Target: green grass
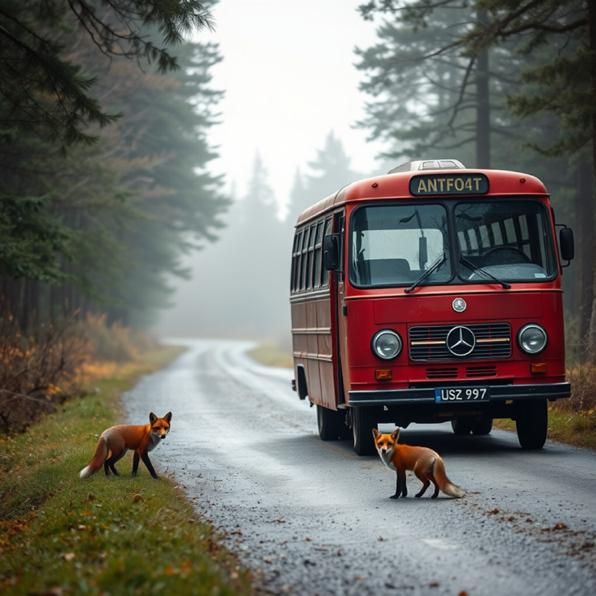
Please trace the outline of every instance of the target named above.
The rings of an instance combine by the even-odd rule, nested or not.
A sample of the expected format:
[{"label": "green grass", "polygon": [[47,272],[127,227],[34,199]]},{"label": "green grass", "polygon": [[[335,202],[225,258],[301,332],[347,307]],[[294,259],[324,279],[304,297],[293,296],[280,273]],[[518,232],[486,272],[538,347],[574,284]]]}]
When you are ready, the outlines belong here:
[{"label": "green grass", "polygon": [[78,473],[92,457],[99,432],[120,419],[119,396],[142,374],[158,368],[176,356],[172,349],[165,349],[151,354],[140,363],[120,368],[116,378],[94,383],[95,395],[68,401],[60,411],[46,417],[23,434],[0,438],[0,593],[21,594],[41,593],[180,594],[247,594],[251,592],[250,577],[219,544],[211,526],[199,520],[181,491],[168,479],[153,480],[141,465],[138,478],[131,478],[129,456],[121,462],[122,476],[106,478],[101,472],[86,480],[79,480]]}]

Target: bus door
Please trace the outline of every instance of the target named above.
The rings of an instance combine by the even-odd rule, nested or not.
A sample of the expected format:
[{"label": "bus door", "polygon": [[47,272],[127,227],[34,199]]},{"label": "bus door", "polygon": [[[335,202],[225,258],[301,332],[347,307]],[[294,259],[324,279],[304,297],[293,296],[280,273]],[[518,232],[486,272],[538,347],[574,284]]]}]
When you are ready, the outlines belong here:
[{"label": "bus door", "polygon": [[[349,381],[349,374],[347,344],[347,305],[345,302],[345,273],[343,264],[335,276],[337,287],[335,306],[336,328],[336,349],[339,359],[338,366],[336,367],[337,375],[337,399],[338,407],[345,403],[345,397],[348,393]],[[334,214],[334,232],[339,234],[341,239],[341,263],[344,264],[345,250],[345,218],[343,213]]]}]

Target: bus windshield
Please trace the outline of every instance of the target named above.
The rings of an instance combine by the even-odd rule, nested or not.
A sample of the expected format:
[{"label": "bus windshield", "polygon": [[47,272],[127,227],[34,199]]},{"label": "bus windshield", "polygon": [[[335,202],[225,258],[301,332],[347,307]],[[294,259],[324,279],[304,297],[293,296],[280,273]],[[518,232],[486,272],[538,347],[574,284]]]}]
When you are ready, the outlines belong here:
[{"label": "bus windshield", "polygon": [[[538,201],[515,198],[484,200],[479,198],[468,201],[437,203],[394,203],[387,205],[370,205],[357,208],[352,214],[350,230],[350,282],[357,287],[376,287],[422,285],[442,283],[499,283],[508,288],[510,282],[551,280],[557,272],[550,225],[546,208]],[[457,244],[453,252],[449,244],[449,228],[453,225]]]},{"label": "bus windshield", "polygon": [[[453,276],[448,244],[447,213],[445,206],[438,204],[394,204],[361,207],[354,212],[351,222],[350,277],[352,284],[361,287],[369,287],[403,285],[410,285],[435,264],[435,269],[423,283],[445,283]],[[446,256],[438,266],[436,264],[442,255]]]},{"label": "bus windshield", "polygon": [[516,199],[512,200],[461,202],[454,206],[454,218],[459,251],[458,276],[465,281],[486,282],[489,275],[501,281],[536,281],[552,278],[555,273],[555,266],[549,222],[545,208],[541,203],[534,201]]}]

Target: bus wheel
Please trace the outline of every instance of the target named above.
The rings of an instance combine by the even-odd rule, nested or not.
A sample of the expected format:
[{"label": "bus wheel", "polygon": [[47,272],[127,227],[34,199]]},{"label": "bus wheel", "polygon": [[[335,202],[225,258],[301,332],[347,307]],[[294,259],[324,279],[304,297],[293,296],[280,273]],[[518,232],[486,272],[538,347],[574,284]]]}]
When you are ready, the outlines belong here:
[{"label": "bus wheel", "polygon": [[324,441],[331,441],[345,438],[347,428],[345,422],[345,411],[336,411],[329,409],[317,404],[317,425],[320,439]]},{"label": "bus wheel", "polygon": [[547,403],[545,399],[539,399],[523,402],[517,404],[516,424],[518,439],[520,444],[523,449],[530,450],[541,449],[545,442],[547,434],[548,420]]},{"label": "bus wheel", "polygon": [[451,421],[452,431],[453,429],[454,434],[461,436],[468,435],[472,432],[473,424],[472,420],[470,418],[463,417],[459,418],[456,418]]},{"label": "bus wheel", "polygon": [[351,414],[353,441],[353,445],[355,452],[359,455],[372,455],[376,453],[376,450],[372,433],[372,429],[378,427],[368,407],[356,407],[351,409]]},{"label": "bus wheel", "polygon": [[477,436],[482,436],[490,434],[493,424],[493,418],[485,416],[481,416],[474,420],[472,426],[472,433]]}]

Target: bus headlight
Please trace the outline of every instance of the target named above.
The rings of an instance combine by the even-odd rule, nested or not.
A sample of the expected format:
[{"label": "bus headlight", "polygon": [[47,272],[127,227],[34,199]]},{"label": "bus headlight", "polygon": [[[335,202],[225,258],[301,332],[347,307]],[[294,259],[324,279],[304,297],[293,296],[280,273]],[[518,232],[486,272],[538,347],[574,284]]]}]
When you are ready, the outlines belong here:
[{"label": "bus headlight", "polygon": [[536,354],[542,351],[547,346],[547,333],[542,327],[536,324],[528,324],[519,331],[518,338],[519,345],[523,351],[529,354]]},{"label": "bus headlight", "polygon": [[373,353],[378,357],[384,360],[390,360],[395,358],[400,354],[403,345],[399,334],[391,330],[382,330],[374,334],[371,345]]}]

